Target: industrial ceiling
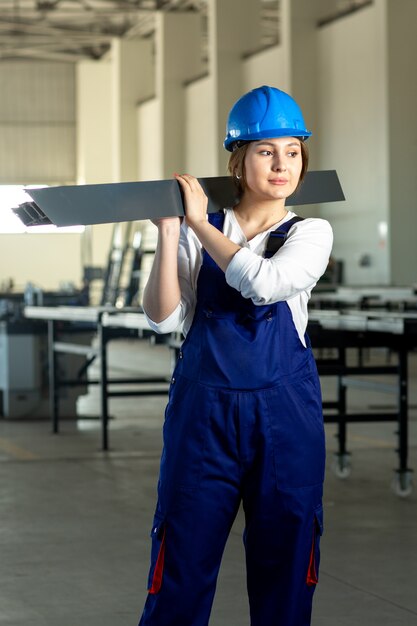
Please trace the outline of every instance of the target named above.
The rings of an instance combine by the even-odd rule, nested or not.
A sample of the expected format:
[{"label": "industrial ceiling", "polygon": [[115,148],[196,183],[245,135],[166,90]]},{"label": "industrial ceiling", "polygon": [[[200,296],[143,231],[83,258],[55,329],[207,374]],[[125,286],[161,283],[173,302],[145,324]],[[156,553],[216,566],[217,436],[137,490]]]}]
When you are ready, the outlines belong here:
[{"label": "industrial ceiling", "polygon": [[[143,37],[152,37],[155,29],[155,16],[158,11],[197,12],[201,15],[202,49],[202,58],[207,60],[207,8],[208,0],[0,0],[0,61],[20,59],[68,61],[75,62],[82,59],[99,59],[109,50],[113,37],[132,39]],[[261,33],[260,48],[276,45],[279,41],[279,26],[280,0],[259,0],[261,25]],[[319,6],[324,8],[324,17],[330,13],[330,19],[334,19],[373,3],[372,0],[320,0]]]},{"label": "industrial ceiling", "polygon": [[[128,39],[153,36],[156,11],[199,12],[202,17],[202,34],[207,33],[207,0],[0,0],[0,60],[29,59],[67,61],[77,61],[83,59],[99,59],[108,51],[112,38],[119,37]],[[262,39],[261,46],[276,45],[278,36],[278,16],[279,0],[261,0]]]}]

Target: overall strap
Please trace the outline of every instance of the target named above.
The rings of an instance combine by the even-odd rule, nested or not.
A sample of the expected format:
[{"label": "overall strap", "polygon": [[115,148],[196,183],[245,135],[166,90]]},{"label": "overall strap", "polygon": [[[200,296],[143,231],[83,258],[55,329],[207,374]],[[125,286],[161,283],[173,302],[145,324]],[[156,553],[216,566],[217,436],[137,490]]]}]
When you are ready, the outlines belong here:
[{"label": "overall strap", "polygon": [[[304,218],[296,216],[281,225],[275,230],[271,232],[268,237],[264,255],[265,258],[271,258],[282,246],[286,241],[290,228],[296,223],[303,220]],[[224,223],[225,215],[224,211],[222,209],[221,211],[209,214],[208,219],[209,223],[216,227],[216,228],[222,232]]]},{"label": "overall strap", "polygon": [[298,222],[303,220],[304,218],[296,216],[279,226],[276,230],[271,232],[268,238],[264,254],[264,258],[271,258],[282,246],[285,242],[288,236],[288,232],[293,225]]},{"label": "overall strap", "polygon": [[[216,227],[220,232],[223,232],[223,227],[225,218],[225,214],[223,210],[217,212],[208,214],[208,222],[212,225]],[[203,247],[203,266],[208,267],[216,267],[216,263]]]},{"label": "overall strap", "polygon": [[225,214],[223,210],[217,212],[208,214],[208,220],[210,224],[214,226],[219,230],[222,232],[225,218]]}]

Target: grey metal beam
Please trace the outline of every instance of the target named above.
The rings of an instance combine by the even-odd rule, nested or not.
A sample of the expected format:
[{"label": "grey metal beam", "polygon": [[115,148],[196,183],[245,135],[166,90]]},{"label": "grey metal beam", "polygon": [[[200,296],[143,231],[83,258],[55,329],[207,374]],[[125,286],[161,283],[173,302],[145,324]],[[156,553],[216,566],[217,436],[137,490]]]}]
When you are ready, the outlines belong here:
[{"label": "grey metal beam", "polygon": [[[184,216],[184,208],[179,184],[175,179],[170,180],[101,184],[94,185],[64,186],[25,190],[32,202],[24,203],[13,210],[26,226],[34,226],[51,222],[58,226],[85,225],[120,222],[172,216]],[[340,201],[345,199],[335,170],[308,172],[304,181],[299,190],[287,199],[286,206],[291,206]],[[215,212],[236,203],[236,195],[233,181],[230,176],[199,179],[208,197],[208,212]]]}]

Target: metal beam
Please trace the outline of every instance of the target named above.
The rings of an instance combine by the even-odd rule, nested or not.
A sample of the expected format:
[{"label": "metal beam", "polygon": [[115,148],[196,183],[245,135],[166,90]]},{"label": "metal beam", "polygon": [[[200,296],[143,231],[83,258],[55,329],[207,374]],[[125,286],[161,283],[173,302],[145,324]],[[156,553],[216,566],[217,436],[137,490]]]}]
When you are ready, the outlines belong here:
[{"label": "metal beam", "polygon": [[32,58],[70,62],[92,58],[87,54],[82,55],[78,52],[70,53],[55,51],[50,51],[34,48],[23,49],[15,48],[4,51],[0,47],[0,60],[11,60],[14,58]]},{"label": "metal beam", "polygon": [[[98,32],[93,30],[89,30],[84,27],[79,29],[56,26],[42,25],[40,22],[36,23],[22,22],[21,20],[11,21],[0,17],[0,30],[4,31],[9,30],[15,31],[20,31],[24,34],[39,34],[41,35],[50,34],[58,36],[66,35],[70,37],[93,37],[98,40],[108,41],[114,35]],[[20,36],[21,33],[17,33],[16,36]]]},{"label": "metal beam", "polygon": [[[43,222],[45,215],[54,224],[61,226],[84,224],[110,223],[184,215],[183,201],[178,181],[170,180],[55,187],[25,190],[33,202],[23,204],[14,211],[26,226],[37,224],[37,214]],[[331,171],[308,172],[299,190],[287,199],[286,206],[292,206],[345,200],[336,172]],[[208,212],[215,212],[236,203],[236,192],[232,178],[226,177],[199,178],[208,199]]]}]

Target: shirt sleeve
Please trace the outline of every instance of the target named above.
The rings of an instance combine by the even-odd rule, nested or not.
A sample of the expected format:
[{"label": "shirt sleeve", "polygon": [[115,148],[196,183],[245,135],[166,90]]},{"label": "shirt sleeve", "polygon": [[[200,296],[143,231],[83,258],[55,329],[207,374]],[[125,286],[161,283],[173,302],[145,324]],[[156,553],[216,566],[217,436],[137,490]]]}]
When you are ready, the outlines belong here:
[{"label": "shirt sleeve", "polygon": [[178,255],[178,275],[181,294],[181,298],[180,302],[174,311],[165,319],[158,323],[154,322],[145,312],[146,319],[151,329],[160,334],[166,334],[177,330],[182,329],[186,332],[191,325],[195,309],[196,299],[197,280],[202,260],[202,248],[200,243],[193,231],[183,222],[181,228]]},{"label": "shirt sleeve", "polygon": [[297,223],[291,227],[286,242],[273,257],[266,259],[245,247],[241,248],[235,255],[226,270],[226,281],[246,298],[250,298],[255,305],[263,305],[288,300],[303,291],[310,291],[324,272],[327,266],[333,242],[333,234],[330,224],[326,220],[315,218],[310,218]]}]

